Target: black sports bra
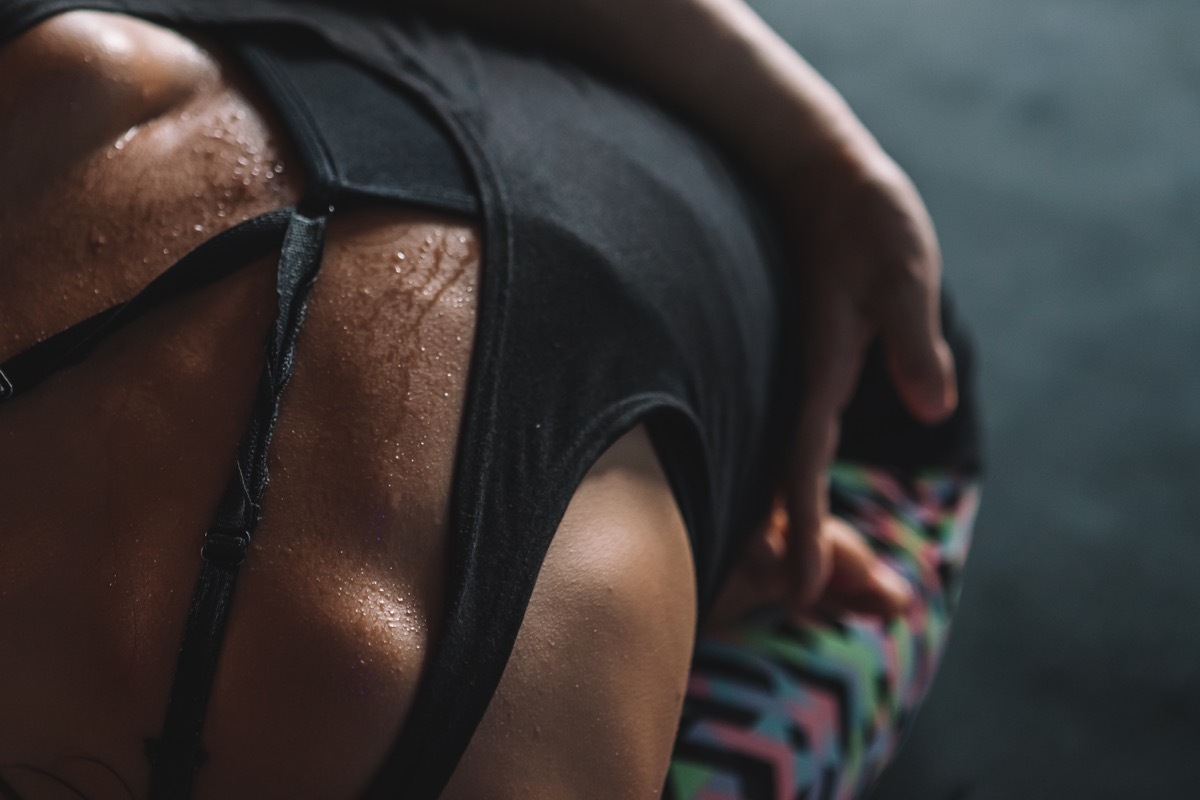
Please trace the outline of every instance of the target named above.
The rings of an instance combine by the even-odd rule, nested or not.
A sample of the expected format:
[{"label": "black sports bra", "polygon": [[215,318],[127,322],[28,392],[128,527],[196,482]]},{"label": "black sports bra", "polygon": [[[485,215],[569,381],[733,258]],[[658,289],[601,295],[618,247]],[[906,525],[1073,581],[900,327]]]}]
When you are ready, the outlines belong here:
[{"label": "black sports bra", "polygon": [[241,562],[248,557],[266,483],[267,452],[282,393],[288,383],[309,288],[319,272],[325,224],[340,208],[358,203],[411,203],[482,220],[485,246],[477,326],[451,496],[446,608],[443,626],[407,720],[368,797],[435,798],[441,793],[499,683],[547,548],[574,489],[594,460],[630,427],[646,424],[685,518],[695,557],[701,611],[709,604],[743,539],[764,513],[783,452],[796,394],[782,303],[787,297],[754,196],[703,141],[661,110],[563,63],[487,45],[465,35],[355,6],[285,0],[13,0],[0,9],[0,43],[55,13],[80,8],[125,12],[173,27],[198,28],[240,58],[280,116],[303,160],[309,187],[300,207],[272,212],[231,229],[200,246],[128,302],[69,328],[0,365],[0,401],[34,389],[40,379],[83,358],[101,339],[156,305],[221,277],[278,249],[278,304],[251,419],[239,446],[237,466],[203,540],[200,574],[187,620],[164,728],[147,746],[153,765],[152,798],[186,798],[203,757],[204,716]]}]

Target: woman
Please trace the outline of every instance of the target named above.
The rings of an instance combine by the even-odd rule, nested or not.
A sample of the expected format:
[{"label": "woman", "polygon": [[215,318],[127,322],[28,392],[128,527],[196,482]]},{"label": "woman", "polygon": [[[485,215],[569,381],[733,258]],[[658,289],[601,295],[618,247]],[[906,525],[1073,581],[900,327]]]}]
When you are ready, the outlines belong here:
[{"label": "woman", "polygon": [[[804,220],[810,268],[779,274],[750,192],[688,132],[644,103],[564,65],[374,11],[295,4],[84,3],[157,21],[69,11],[74,3],[21,2],[0,15],[6,129],[3,276],[5,470],[3,728],[6,792],[175,796],[644,797],[663,786],[698,617],[722,614],[714,598],[782,481],[793,524],[765,538],[790,564],[782,589],[796,608],[825,605],[896,614],[912,599],[859,541],[823,519],[822,473],[865,346],[878,326],[906,406],[931,421],[955,404],[949,353],[938,329],[936,244],[915,192],[832,91],[739,3],[638,7],[644,29],[614,4],[514,4],[502,17],[515,36],[590,51],[613,45],[610,61],[726,139],[769,186],[786,218]],[[759,580],[758,590],[725,599],[725,613],[777,599],[775,585]],[[804,359],[790,337],[791,290],[806,304]],[[798,412],[791,365],[808,366],[794,448],[780,445]],[[194,592],[198,532],[205,530],[201,578]],[[659,30],[679,37],[679,50],[657,48]],[[488,11],[467,3],[457,13],[481,23]]]}]

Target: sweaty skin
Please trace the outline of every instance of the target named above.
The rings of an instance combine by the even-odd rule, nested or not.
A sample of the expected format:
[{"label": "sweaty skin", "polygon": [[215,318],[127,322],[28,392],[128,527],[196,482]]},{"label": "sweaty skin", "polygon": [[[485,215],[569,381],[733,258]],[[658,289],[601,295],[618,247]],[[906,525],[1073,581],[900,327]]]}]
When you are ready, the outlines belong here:
[{"label": "sweaty skin", "polygon": [[[371,780],[400,727],[440,620],[450,481],[473,335],[480,247],[479,231],[461,221],[403,209],[371,209],[335,217],[274,443],[264,516],[239,586],[206,726],[208,761],[198,775],[194,797],[352,798]],[[199,569],[199,541],[230,473],[262,363],[261,343],[273,310],[273,258],[169,303],[108,340],[87,360],[0,408],[0,777],[27,798],[76,797],[65,783],[98,800],[145,796],[149,772],[142,742],[160,732],[187,607]],[[132,295],[194,246],[242,220],[298,200],[304,180],[285,138],[253,92],[217,55],[169,31],[120,16],[76,11],[48,21],[0,50],[0,172],[0,359]],[[692,569],[683,523],[643,430],[627,434],[600,459],[578,489],[552,545],[503,683],[445,798],[644,798],[661,788],[686,679],[695,621]]]}]

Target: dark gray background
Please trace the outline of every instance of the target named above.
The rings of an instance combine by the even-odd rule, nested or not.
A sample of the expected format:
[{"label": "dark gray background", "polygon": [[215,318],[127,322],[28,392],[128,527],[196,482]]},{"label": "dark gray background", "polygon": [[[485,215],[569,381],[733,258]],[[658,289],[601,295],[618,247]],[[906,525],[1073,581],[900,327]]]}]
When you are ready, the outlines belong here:
[{"label": "dark gray background", "polygon": [[758,0],[754,6],[835,83],[922,189],[942,236],[947,276],[975,330],[981,355],[990,459],[983,506],[960,611],[942,673],[903,753],[874,796],[875,800],[1200,798],[1200,308],[1200,2],[1189,0]]}]

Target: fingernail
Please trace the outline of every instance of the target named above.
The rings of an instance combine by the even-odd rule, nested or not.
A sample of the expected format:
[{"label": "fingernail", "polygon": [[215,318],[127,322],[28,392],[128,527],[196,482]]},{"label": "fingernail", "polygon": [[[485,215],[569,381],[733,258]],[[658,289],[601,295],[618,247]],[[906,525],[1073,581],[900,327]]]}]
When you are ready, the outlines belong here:
[{"label": "fingernail", "polygon": [[942,382],[939,400],[943,414],[950,414],[957,405],[958,400],[956,366],[953,354],[948,344],[943,342],[939,348],[938,356],[942,367],[942,373],[945,378]]},{"label": "fingernail", "polygon": [[957,388],[952,384],[944,384],[937,386],[930,386],[925,392],[922,406],[916,416],[927,425],[936,425],[946,420],[953,412],[957,405]]},{"label": "fingernail", "polygon": [[879,588],[887,597],[891,606],[895,609],[896,613],[906,612],[911,606],[914,599],[914,593],[909,581],[893,569],[885,565],[879,564],[872,568],[871,572],[872,578]]}]

